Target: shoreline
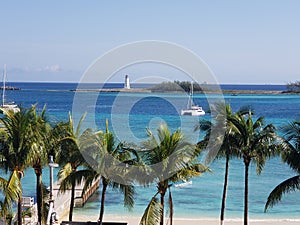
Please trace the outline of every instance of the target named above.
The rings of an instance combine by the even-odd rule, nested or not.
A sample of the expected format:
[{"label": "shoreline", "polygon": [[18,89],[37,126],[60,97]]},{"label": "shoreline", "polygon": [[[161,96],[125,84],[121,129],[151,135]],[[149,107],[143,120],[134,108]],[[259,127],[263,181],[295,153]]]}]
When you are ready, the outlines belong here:
[{"label": "shoreline", "polygon": [[[182,94],[186,94],[186,92],[182,91],[170,91],[156,90],[154,91],[150,89],[144,88],[133,88],[129,89],[121,88],[110,88],[106,89],[78,89],[70,90],[68,91],[75,92],[110,92],[135,93],[168,93],[173,94],[171,93]],[[300,94],[299,92],[289,92],[285,91],[269,90],[221,90],[222,93],[225,94],[237,95],[242,94],[292,94],[296,94],[294,95]],[[220,92],[218,91],[207,91],[203,92],[193,92],[196,94],[220,94]]]},{"label": "shoreline", "polygon": [[[175,225],[187,225],[185,224],[193,225],[197,225],[201,224],[206,225],[216,225],[220,224],[220,223],[219,219],[200,217],[198,218],[193,218],[175,217],[173,221]],[[299,224],[300,222],[300,218],[298,219],[253,219],[249,218],[249,223],[253,224],[266,225],[276,224],[280,223],[280,225],[292,225]],[[114,215],[110,214],[106,215],[104,213],[104,222],[126,222],[130,225],[134,225],[139,224],[141,218],[136,216]],[[98,215],[80,215],[74,214],[73,217],[73,221],[87,222],[90,221],[97,221]],[[229,225],[240,225],[243,220],[242,218],[227,218],[229,219],[225,219],[224,224]],[[62,219],[62,221],[66,221],[67,217]],[[168,218],[166,218],[166,225],[168,222]]]},{"label": "shoreline", "polygon": [[[77,89],[67,90],[65,91],[78,92],[107,92],[111,93],[115,92],[130,93],[152,93],[171,94],[187,94],[186,92],[182,91],[172,91],[156,90],[152,90],[149,88],[132,88],[128,89],[124,88],[105,88],[103,89]],[[300,94],[300,92],[281,91],[273,90],[222,90],[221,88],[221,92],[212,90],[209,90],[201,92],[197,91],[193,92],[196,94],[229,94],[233,95],[246,94],[270,94],[274,95],[281,94],[291,94],[295,95]]]}]

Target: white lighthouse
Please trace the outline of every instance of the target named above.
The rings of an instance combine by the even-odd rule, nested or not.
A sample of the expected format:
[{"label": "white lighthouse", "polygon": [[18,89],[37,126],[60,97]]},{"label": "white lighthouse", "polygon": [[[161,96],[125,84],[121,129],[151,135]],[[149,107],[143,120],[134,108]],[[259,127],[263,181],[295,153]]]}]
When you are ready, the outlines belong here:
[{"label": "white lighthouse", "polygon": [[129,76],[127,75],[125,75],[125,79],[124,88],[126,89],[130,89],[130,85]]}]

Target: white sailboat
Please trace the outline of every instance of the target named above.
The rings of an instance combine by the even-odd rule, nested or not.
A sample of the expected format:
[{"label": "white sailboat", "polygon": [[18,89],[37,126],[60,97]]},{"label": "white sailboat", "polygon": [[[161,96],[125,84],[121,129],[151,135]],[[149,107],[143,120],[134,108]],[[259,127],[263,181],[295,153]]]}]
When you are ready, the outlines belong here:
[{"label": "white sailboat", "polygon": [[1,113],[5,113],[7,111],[13,111],[15,113],[20,111],[19,107],[18,106],[18,105],[13,102],[6,102],[5,99],[6,83],[6,64],[4,65],[3,78],[2,95],[2,103],[0,107],[0,111]]},{"label": "white sailboat", "polygon": [[191,81],[191,89],[188,102],[187,107],[187,109],[182,109],[181,111],[181,115],[197,116],[201,116],[205,115],[205,111],[199,106],[193,103],[193,84]]},{"label": "white sailboat", "polygon": [[192,185],[192,181],[183,180],[181,183],[178,183],[174,185],[176,188],[184,188],[188,186]]}]

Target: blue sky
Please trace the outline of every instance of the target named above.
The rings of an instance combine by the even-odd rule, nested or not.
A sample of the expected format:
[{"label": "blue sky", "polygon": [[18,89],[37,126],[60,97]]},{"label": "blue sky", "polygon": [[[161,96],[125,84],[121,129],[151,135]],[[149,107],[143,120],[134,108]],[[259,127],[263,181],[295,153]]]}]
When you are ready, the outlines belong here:
[{"label": "blue sky", "polygon": [[[0,9],[0,65],[7,64],[8,81],[67,81],[78,82],[85,71],[93,61],[111,49],[130,42],[146,40],[160,40],[175,43],[185,47],[194,52],[207,63],[220,83],[247,83],[270,84],[284,84],[291,81],[299,80],[300,76],[300,12],[300,1],[294,0],[282,0],[224,1],[208,0],[136,1],[127,0],[121,1],[36,1],[2,1]],[[128,72],[135,78],[152,69],[132,66]],[[160,72],[173,79],[180,79],[180,75],[168,71],[164,71],[158,67],[158,71],[152,71],[158,76]],[[123,81],[123,75],[113,77],[113,81]]]}]

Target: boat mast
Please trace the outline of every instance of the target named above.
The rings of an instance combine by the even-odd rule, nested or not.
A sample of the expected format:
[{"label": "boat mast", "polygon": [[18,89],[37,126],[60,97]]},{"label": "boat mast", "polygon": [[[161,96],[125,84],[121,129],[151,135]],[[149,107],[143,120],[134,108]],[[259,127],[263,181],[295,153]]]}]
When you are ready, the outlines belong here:
[{"label": "boat mast", "polygon": [[2,95],[2,104],[4,107],[5,103],[5,91],[6,87],[5,89],[6,75],[6,64],[4,64],[3,79],[3,85],[2,90],[3,88]]},{"label": "boat mast", "polygon": [[188,107],[186,108],[191,109],[193,104],[192,105],[193,91],[193,83],[191,80],[191,85],[189,97],[188,106]]}]

